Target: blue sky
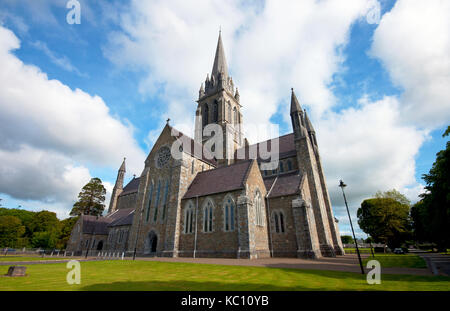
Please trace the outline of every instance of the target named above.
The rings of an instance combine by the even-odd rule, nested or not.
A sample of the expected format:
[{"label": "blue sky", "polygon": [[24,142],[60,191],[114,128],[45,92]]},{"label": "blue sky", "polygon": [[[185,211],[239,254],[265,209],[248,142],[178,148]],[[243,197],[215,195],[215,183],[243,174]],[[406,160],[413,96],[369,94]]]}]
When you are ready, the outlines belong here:
[{"label": "blue sky", "polygon": [[[0,3],[0,64],[14,64],[6,68],[20,80],[4,78],[7,83],[0,87],[0,113],[6,117],[0,130],[11,134],[0,147],[0,161],[5,165],[0,182],[0,199],[3,206],[54,210],[60,218],[66,217],[81,187],[93,176],[101,177],[110,192],[123,156],[129,158],[127,178],[140,174],[144,160],[168,116],[179,129],[188,131],[193,121],[198,89],[212,66],[218,30],[221,26],[230,72],[239,88],[243,105],[244,123],[279,124],[281,135],[291,131],[288,112],[290,88],[294,87],[302,105],[309,111],[318,136],[321,155],[336,216],[341,220],[341,233],[349,233],[349,226],[337,184],[340,177],[346,181],[351,210],[354,215],[361,201],[379,190],[398,189],[415,201],[423,186],[421,175],[428,172],[438,151],[443,149],[447,140],[440,137],[450,120],[449,64],[449,6],[443,2],[431,1],[425,6],[419,1],[308,1],[296,2],[256,1],[245,4],[239,1],[212,1],[187,4],[181,1],[81,1],[81,25],[68,25],[66,0],[48,0],[36,2],[7,0]],[[380,18],[372,21],[369,15],[379,8]],[[21,114],[13,108],[20,106]]]}]

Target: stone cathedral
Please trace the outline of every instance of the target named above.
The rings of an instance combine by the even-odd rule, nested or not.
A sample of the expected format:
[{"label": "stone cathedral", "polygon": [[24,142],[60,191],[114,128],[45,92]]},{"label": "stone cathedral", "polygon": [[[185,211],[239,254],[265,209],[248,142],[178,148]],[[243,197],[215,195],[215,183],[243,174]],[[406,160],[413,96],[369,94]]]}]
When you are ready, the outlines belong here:
[{"label": "stone cathedral", "polygon": [[[193,139],[173,128],[168,121],[145,161],[145,167],[139,177],[135,177],[124,186],[124,177],[126,169],[125,158],[119,169],[107,214],[100,217],[83,215],[74,226],[67,250],[81,253],[87,252],[95,256],[100,252],[135,254],[139,256],[256,258],[285,257],[318,258],[324,256],[331,257],[344,254],[337,223],[333,213],[320,157],[315,131],[306,112],[301,107],[292,88],[290,112],[293,133],[278,137],[278,164],[270,170],[263,168],[265,160],[257,151],[255,156],[251,156],[251,150],[257,150],[261,143],[250,145],[241,130],[243,119],[239,92],[228,72],[222,40],[219,36],[212,71],[201,85],[195,113],[195,134]],[[219,126],[227,133],[222,140],[224,157],[210,157],[215,147],[205,148],[208,138],[204,130],[210,123]],[[183,141],[177,158],[173,157],[172,147],[176,141]],[[245,156],[236,157],[237,153]]]}]

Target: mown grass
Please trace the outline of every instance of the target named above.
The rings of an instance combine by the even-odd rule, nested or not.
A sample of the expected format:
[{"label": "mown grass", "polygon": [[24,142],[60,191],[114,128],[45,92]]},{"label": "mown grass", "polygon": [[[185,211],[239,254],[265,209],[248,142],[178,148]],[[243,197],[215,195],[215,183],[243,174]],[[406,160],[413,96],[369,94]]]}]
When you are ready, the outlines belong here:
[{"label": "mown grass", "polygon": [[[271,291],[286,290],[291,291],[312,290],[359,290],[420,291],[450,291],[450,278],[438,276],[382,275],[380,285],[368,285],[365,276],[358,273],[315,270],[285,269],[278,268],[181,263],[123,260],[125,261],[105,261],[81,262],[81,285],[69,285],[66,281],[66,276],[69,270],[65,264],[40,264],[27,266],[27,276],[18,278],[0,277],[0,290],[31,290],[44,291],[49,290],[126,291],[130,290],[141,291],[159,291],[172,290],[176,291],[217,290],[227,291],[242,290],[264,290]],[[0,274],[6,273],[8,266],[0,266]]]},{"label": "mown grass", "polygon": [[382,267],[393,267],[414,268],[427,268],[426,262],[420,257],[416,255],[412,254],[405,254],[401,255],[393,254],[375,254],[375,257],[369,256],[363,260],[363,264],[366,265],[368,261],[374,259],[379,261]]}]

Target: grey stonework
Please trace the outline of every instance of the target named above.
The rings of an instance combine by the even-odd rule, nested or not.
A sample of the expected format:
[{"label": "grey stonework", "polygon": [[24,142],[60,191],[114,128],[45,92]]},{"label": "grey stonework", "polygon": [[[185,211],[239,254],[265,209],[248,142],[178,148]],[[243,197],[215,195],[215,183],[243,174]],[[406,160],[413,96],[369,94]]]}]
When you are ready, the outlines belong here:
[{"label": "grey stonework", "polygon": [[[102,239],[105,250],[112,252],[126,251],[132,253],[135,249],[138,256],[247,258],[252,259],[268,257],[297,257],[313,259],[344,254],[337,224],[334,217],[323,171],[314,129],[309,119],[292,90],[290,112],[293,129],[292,133],[281,137],[284,149],[280,153],[280,163],[277,170],[262,171],[260,159],[238,159],[212,160],[183,147],[181,151],[181,159],[163,159],[163,148],[170,148],[177,139],[185,137],[191,146],[201,146],[208,139],[201,133],[206,124],[215,123],[228,130],[231,135],[224,138],[225,153],[232,156],[239,150],[251,147],[241,132],[242,116],[239,92],[228,72],[222,39],[219,37],[212,73],[201,86],[195,112],[195,135],[192,139],[174,129],[167,123],[145,160],[145,166],[140,176],[132,180],[124,188],[125,160],[119,169],[107,215],[96,220],[83,216],[73,229],[68,248],[77,251],[86,251],[86,241]],[[204,209],[208,201],[212,209],[212,232],[204,230]],[[186,212],[192,209],[192,232],[185,232],[188,226]],[[232,202],[233,212],[224,206]],[[103,228],[94,235],[93,228]],[[91,227],[85,226],[90,221]],[[232,230],[230,220],[234,225]]]}]

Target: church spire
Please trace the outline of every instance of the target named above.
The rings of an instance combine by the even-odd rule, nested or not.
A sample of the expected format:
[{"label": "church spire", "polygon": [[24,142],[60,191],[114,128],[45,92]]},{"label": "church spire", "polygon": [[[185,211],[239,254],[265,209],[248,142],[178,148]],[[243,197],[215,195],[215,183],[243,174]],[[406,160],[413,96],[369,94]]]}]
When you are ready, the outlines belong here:
[{"label": "church spire", "polygon": [[306,110],[304,111],[305,117],[306,128],[308,132],[314,132],[315,134],[315,131],[309,118],[306,112]]},{"label": "church spire", "polygon": [[118,196],[122,193],[123,189],[124,176],[126,171],[126,167],[125,162],[126,158],[125,157],[118,171],[118,173],[115,185],[111,196],[110,203],[108,211],[108,213],[110,213],[114,212],[117,208],[117,204]]},{"label": "church spire", "polygon": [[291,88],[291,107],[290,112],[291,114],[295,112],[302,112],[302,110],[297,98],[294,92],[294,90],[295,89]]},{"label": "church spire", "polygon": [[221,31],[219,31],[219,36],[216,51],[212,72],[211,76],[215,77],[217,79],[219,74],[222,73],[223,77],[221,78],[226,79],[228,78],[228,71],[226,59],[221,36]]}]

